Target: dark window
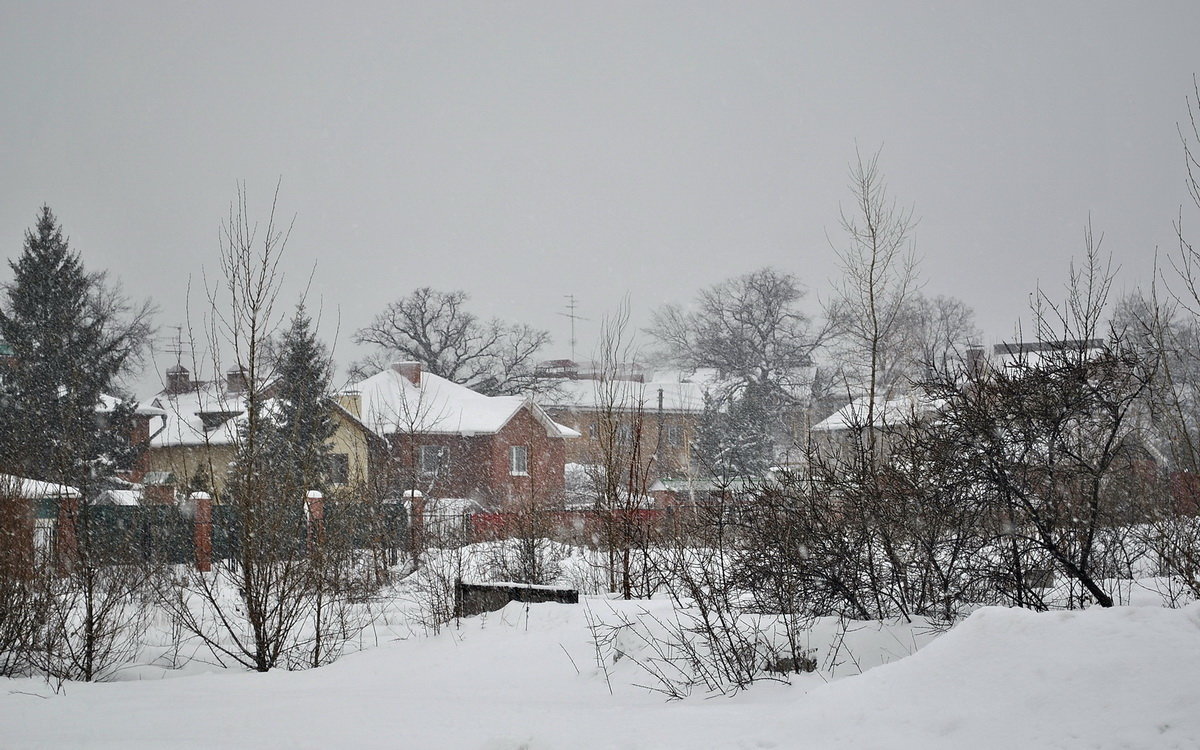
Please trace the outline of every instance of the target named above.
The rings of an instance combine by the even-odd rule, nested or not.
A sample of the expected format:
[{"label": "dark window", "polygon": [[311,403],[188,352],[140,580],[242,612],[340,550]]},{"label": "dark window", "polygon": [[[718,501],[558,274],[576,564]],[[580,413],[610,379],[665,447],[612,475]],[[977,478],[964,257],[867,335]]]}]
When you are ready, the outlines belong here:
[{"label": "dark window", "polygon": [[336,453],[329,456],[329,481],[334,484],[347,484],[349,481],[349,458],[347,454]]}]

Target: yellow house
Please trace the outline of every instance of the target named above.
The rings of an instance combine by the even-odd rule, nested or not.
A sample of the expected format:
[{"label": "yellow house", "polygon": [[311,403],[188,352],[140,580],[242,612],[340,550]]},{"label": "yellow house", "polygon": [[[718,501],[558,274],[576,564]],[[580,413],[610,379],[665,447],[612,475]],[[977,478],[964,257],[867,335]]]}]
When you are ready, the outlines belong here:
[{"label": "yellow house", "polygon": [[[193,482],[219,497],[226,486],[228,470],[236,452],[239,425],[244,421],[245,403],[240,377],[232,372],[225,382],[191,382],[187,369],[177,365],[167,372],[167,388],[153,398],[152,404],[164,414],[152,420],[149,444],[145,458],[146,484],[184,493]],[[330,494],[352,497],[370,484],[378,440],[361,422],[356,415],[340,403],[331,400],[336,429],[331,441],[332,464]]]}]

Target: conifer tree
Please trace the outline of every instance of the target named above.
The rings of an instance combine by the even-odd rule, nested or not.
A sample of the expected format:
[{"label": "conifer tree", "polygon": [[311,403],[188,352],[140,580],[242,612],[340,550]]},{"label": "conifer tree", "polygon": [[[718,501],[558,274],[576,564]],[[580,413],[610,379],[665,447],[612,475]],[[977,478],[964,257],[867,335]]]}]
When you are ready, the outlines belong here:
[{"label": "conifer tree", "polygon": [[707,394],[692,448],[694,459],[701,470],[718,478],[759,477],[770,468],[774,453],[771,426],[777,421],[771,399],[763,394],[761,390],[751,385],[739,393],[720,400]]},{"label": "conifer tree", "polygon": [[287,329],[283,333],[276,359],[277,387],[267,434],[266,450],[268,466],[280,482],[280,489],[298,496],[309,490],[325,490],[328,481],[332,438],[336,429],[332,405],[328,396],[332,369],[327,351],[317,338],[310,319],[302,303],[296,310]]},{"label": "conifer tree", "polygon": [[7,298],[0,307],[0,336],[12,349],[11,359],[3,375],[0,439],[4,441],[0,458],[6,471],[33,478],[79,484],[92,474],[104,474],[128,455],[128,441],[113,438],[128,435],[121,423],[130,417],[129,407],[116,408],[101,421],[96,411],[102,393],[109,389],[145,339],[150,310],[146,305],[126,319],[129,308],[117,290],[105,288],[103,275],[87,273],[78,254],[72,251],[50,207],[42,206],[34,230],[27,231],[22,254],[9,264],[15,276],[6,288]]}]

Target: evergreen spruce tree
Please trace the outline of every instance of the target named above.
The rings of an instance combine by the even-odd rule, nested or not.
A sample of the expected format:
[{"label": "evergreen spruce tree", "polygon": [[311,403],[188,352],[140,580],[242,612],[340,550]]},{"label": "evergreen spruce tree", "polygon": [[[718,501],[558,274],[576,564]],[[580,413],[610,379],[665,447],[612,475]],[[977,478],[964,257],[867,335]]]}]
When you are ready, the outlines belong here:
[{"label": "evergreen spruce tree", "polygon": [[696,438],[693,443],[693,457],[701,470],[715,477],[728,480],[737,477],[759,477],[771,467],[774,451],[770,427],[778,421],[771,408],[772,400],[760,389],[750,386],[738,394],[719,400],[706,395],[704,408],[697,426]]},{"label": "evergreen spruce tree", "polygon": [[326,349],[316,337],[311,319],[300,304],[282,336],[275,361],[277,376],[275,397],[267,423],[265,446],[266,463],[279,491],[299,498],[308,490],[327,490],[331,458],[331,441],[336,429],[329,389],[332,374],[330,360]]},{"label": "evergreen spruce tree", "polygon": [[144,321],[126,328],[114,320],[114,308],[107,304],[100,277],[86,273],[78,254],[72,251],[51,209],[43,205],[33,231],[27,231],[22,255],[10,264],[14,275],[0,310],[0,336],[12,349],[11,363],[3,374],[0,416],[0,460],[7,472],[38,479],[81,485],[92,475],[104,474],[129,453],[127,437],[128,407],[118,408],[100,420],[96,405],[125,365],[136,344],[131,338],[144,329]]}]

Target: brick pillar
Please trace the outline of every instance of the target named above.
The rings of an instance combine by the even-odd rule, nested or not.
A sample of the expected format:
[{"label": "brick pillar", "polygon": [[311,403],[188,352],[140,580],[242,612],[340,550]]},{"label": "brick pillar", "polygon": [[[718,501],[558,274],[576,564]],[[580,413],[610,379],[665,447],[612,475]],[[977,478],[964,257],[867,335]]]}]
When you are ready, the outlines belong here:
[{"label": "brick pillar", "polygon": [[57,538],[56,558],[59,574],[65,574],[71,571],[79,560],[78,533],[80,499],[73,497],[63,497],[59,499],[58,515],[56,528]]},{"label": "brick pillar", "polygon": [[212,556],[212,497],[206,493],[196,492],[189,496],[188,501],[194,510],[194,552],[196,569],[200,572],[207,572],[211,570]]},{"label": "brick pillar", "polygon": [[405,493],[408,502],[410,517],[410,553],[414,555],[418,554],[423,550],[424,540],[424,521],[426,501],[421,492],[413,490]]},{"label": "brick pillar", "polygon": [[34,573],[34,502],[10,492],[0,492],[0,575],[28,578]]},{"label": "brick pillar", "polygon": [[305,504],[307,527],[307,548],[311,555],[324,540],[324,502],[322,493],[318,491],[309,491],[305,498]]}]

